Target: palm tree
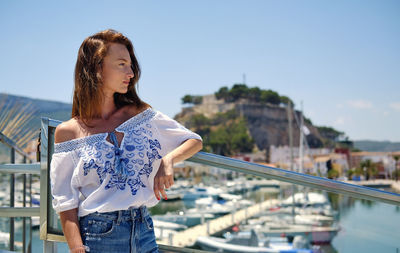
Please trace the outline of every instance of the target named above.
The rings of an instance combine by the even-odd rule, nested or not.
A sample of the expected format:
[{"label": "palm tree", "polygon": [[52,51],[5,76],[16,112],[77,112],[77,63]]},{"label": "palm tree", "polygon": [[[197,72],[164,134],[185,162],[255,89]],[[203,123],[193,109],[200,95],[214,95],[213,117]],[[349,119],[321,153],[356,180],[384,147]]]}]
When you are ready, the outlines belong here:
[{"label": "palm tree", "polygon": [[373,178],[378,174],[378,170],[376,164],[375,164],[369,159],[365,160],[360,162],[360,167],[365,174],[366,180]]},{"label": "palm tree", "polygon": [[398,180],[398,178],[400,173],[400,169],[398,167],[398,161],[400,157],[400,156],[395,155],[393,158],[394,158],[395,162],[395,168],[394,175],[397,182]]},{"label": "palm tree", "polygon": [[35,139],[38,135],[39,130],[27,127],[28,123],[32,120],[35,115],[37,111],[34,106],[30,103],[24,105],[16,101],[7,101],[7,95],[1,97],[0,104],[0,133],[6,136],[10,139],[14,141],[18,148],[25,149],[30,142]]}]

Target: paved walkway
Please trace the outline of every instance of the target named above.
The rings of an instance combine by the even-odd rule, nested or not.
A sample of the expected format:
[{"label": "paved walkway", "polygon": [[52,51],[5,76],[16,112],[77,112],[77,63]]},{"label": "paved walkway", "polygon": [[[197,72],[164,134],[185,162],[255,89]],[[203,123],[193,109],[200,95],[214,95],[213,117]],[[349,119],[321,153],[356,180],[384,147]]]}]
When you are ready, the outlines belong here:
[{"label": "paved walkway", "polygon": [[400,192],[400,180],[398,181],[386,179],[378,179],[374,180],[356,181],[348,180],[350,181],[345,181],[343,182],[369,187],[390,187],[396,191],[396,192]]},{"label": "paved walkway", "polygon": [[198,225],[194,227],[189,228],[185,230],[170,236],[170,238],[160,241],[157,243],[168,245],[182,247],[190,246],[195,244],[197,237],[202,236],[206,236],[214,234],[224,230],[232,226],[261,212],[262,211],[275,206],[280,202],[275,199],[271,199],[254,205],[250,207],[242,209],[232,214],[230,214],[208,221],[204,224]]},{"label": "paved walkway", "polygon": [[393,182],[391,186],[395,191],[400,192],[400,181],[393,181]]}]

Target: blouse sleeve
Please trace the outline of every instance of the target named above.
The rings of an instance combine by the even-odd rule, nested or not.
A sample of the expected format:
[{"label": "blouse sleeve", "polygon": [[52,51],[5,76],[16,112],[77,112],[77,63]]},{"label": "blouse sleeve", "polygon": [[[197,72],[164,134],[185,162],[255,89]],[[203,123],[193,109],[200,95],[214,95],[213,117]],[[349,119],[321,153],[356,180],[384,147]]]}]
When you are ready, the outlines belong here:
[{"label": "blouse sleeve", "polygon": [[180,145],[185,141],[189,139],[195,139],[202,140],[202,138],[197,134],[184,127],[184,126],[160,112],[157,112],[157,117],[156,124],[163,144],[164,142],[170,151],[176,148]]},{"label": "blouse sleeve", "polygon": [[77,177],[73,177],[75,166],[74,161],[71,152],[62,152],[60,153],[54,153],[52,157],[50,169],[50,175],[51,191],[53,198],[52,203],[53,207],[57,213],[72,209],[77,208],[79,204],[79,194]]}]

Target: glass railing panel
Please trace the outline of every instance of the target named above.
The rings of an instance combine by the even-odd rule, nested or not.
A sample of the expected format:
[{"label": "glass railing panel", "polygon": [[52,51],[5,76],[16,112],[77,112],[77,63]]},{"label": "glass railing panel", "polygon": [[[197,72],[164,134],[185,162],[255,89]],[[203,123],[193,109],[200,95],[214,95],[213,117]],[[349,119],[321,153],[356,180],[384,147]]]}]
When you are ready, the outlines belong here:
[{"label": "glass railing panel", "polygon": [[[52,197],[50,193],[50,184],[49,175],[47,172],[48,180],[48,196],[47,204],[48,202],[47,211],[47,232],[50,234],[59,235],[63,235],[61,223],[59,217],[54,209],[53,210],[52,203]],[[49,168],[51,163],[51,158],[54,151],[54,139],[55,125],[52,125],[52,121],[49,122],[50,125],[48,129],[48,151],[49,163],[50,161]]]},{"label": "glass railing panel", "polygon": [[[400,252],[400,245],[399,241],[400,229],[400,206],[388,204],[377,201],[370,201],[346,196],[341,194],[327,193],[332,205],[333,210],[338,213],[338,222],[340,230],[332,242],[331,246],[339,252]],[[383,189],[389,191],[394,191],[391,189]]]},{"label": "glass railing panel", "polygon": [[[4,217],[0,217],[0,250],[9,250],[9,218]],[[33,229],[32,230],[32,252],[36,253],[37,252],[43,252],[43,241],[39,239],[39,217],[33,217],[32,220]],[[23,229],[22,230],[23,225],[22,218],[18,217],[15,220],[15,235],[14,250],[18,252],[22,252],[23,245],[22,241]],[[56,243],[60,253],[65,253],[69,252],[67,244],[63,243]],[[29,218],[26,218],[26,228],[27,248],[29,243],[29,234],[30,232],[28,228],[30,225]]]},{"label": "glass railing panel", "polygon": [[[269,248],[295,242],[298,249],[302,247],[319,252],[395,252],[400,249],[395,240],[399,233],[399,195],[391,195],[385,192],[371,191],[362,188],[302,174],[296,174],[243,162],[239,163],[229,158],[200,153],[193,159],[177,166],[175,187],[168,192],[168,201],[163,200],[149,211],[153,214],[159,244],[170,245],[215,251],[215,242],[239,242],[243,245]],[[317,196],[323,196],[328,200],[328,204],[314,207],[290,202],[292,196],[300,193]],[[52,208],[49,194],[47,209],[48,219],[47,234],[58,235],[62,233],[58,217]],[[203,199],[196,207],[195,200],[185,195],[202,188],[203,192],[210,189],[219,192],[210,200]],[[195,237],[189,242],[182,241],[196,233],[203,235],[204,231],[216,238],[206,238],[207,247],[202,247]],[[221,206],[213,205],[214,201],[221,201],[222,196],[231,194],[241,196],[235,199],[232,195],[225,203],[230,203],[230,211],[223,213]],[[301,227],[302,231],[289,235],[296,228],[282,222],[311,222],[318,218],[318,222],[307,227]],[[281,234],[253,232],[250,230],[265,229],[267,223]],[[175,222],[185,216],[188,224],[173,224],[165,222]],[[50,122],[49,139],[54,134],[55,122]],[[50,157],[52,153],[52,142],[50,139],[48,148]],[[360,200],[357,196],[362,198],[373,199],[373,201]],[[331,228],[321,232],[320,226]],[[324,236],[330,238],[329,243],[323,240]],[[238,245],[234,245],[239,253],[246,250],[238,249]],[[290,228],[286,232],[282,230],[285,226]],[[240,231],[247,232],[238,235],[234,233]],[[248,201],[248,206],[244,206],[244,201]],[[186,232],[189,236],[181,236]],[[315,213],[317,209],[322,213]],[[210,213],[215,216],[209,218]],[[303,212],[303,216],[297,216]],[[203,232],[200,233],[193,228]]]},{"label": "glass railing panel", "polygon": [[[314,252],[397,252],[400,248],[398,244],[398,236],[400,232],[400,206],[355,198],[349,196],[272,180],[266,180],[256,176],[252,176],[235,173],[227,175],[219,172],[213,175],[207,174],[215,169],[202,166],[199,174],[196,170],[195,166],[190,165],[190,177],[176,180],[176,185],[186,185],[186,190],[182,191],[183,197],[197,188],[202,189],[222,190],[224,192],[219,194],[219,199],[224,194],[235,194],[241,196],[242,200],[252,201],[248,208],[259,206],[260,211],[253,215],[244,220],[233,223],[224,228],[212,233],[211,237],[200,239],[194,244],[186,247],[214,251],[212,245],[221,247],[220,242],[229,239],[233,242],[248,246],[255,245],[255,239],[251,240],[251,231],[255,230],[258,240],[258,245],[273,246],[292,243],[297,249],[307,249]],[[151,209],[157,228],[157,220],[171,221],[175,220],[178,213],[183,217],[189,213],[199,214],[210,207],[211,203],[206,206],[207,200],[198,198],[185,196],[187,200],[163,201]],[[179,246],[175,241],[176,233],[164,229],[163,234],[167,239],[161,240],[163,244]],[[194,232],[189,230],[197,225],[192,224],[188,224],[188,236]],[[215,209],[207,213],[216,212],[221,206],[215,205]],[[205,217],[202,224],[213,222]],[[214,216],[214,220],[223,217],[224,215]],[[202,222],[198,222],[197,228],[201,229]],[[237,192],[233,187],[240,184]],[[197,207],[197,212],[188,211]],[[203,201],[203,205],[195,204]],[[184,233],[184,229],[177,233]],[[385,191],[394,191],[386,188]],[[201,180],[197,180],[200,174]],[[238,208],[234,211],[238,211],[242,208]],[[167,235],[173,233],[172,237]]]},{"label": "glass railing panel", "polygon": [[0,217],[0,250],[5,250],[9,249],[9,228],[10,230],[9,221],[10,221],[9,218],[4,217]]},{"label": "glass railing panel", "polygon": [[[199,238],[193,235],[197,234],[204,237],[208,234],[221,237],[225,233],[237,229],[244,217],[249,217],[267,206],[273,208],[275,205],[267,203],[270,200],[275,200],[279,198],[279,183],[275,180],[267,180],[260,177],[208,166],[198,164],[190,162],[185,162],[177,166],[175,185],[171,189],[167,191],[168,196],[168,200],[163,200],[150,210],[153,216],[155,231],[157,239],[160,244],[206,250],[208,249],[195,241]],[[174,223],[180,224],[174,230]]]}]

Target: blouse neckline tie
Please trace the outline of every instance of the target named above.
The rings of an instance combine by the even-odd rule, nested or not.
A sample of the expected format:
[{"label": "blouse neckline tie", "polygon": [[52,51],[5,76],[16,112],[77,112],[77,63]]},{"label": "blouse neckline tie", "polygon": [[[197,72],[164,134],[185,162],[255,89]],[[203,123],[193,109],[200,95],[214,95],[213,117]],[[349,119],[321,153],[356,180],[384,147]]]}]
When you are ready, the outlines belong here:
[{"label": "blouse neckline tie", "polygon": [[121,156],[123,152],[118,145],[118,141],[116,136],[114,132],[109,132],[110,138],[114,145],[115,161],[114,159],[115,170],[118,175],[123,176],[128,176],[128,172],[126,167],[126,163],[122,160],[124,160]]}]

